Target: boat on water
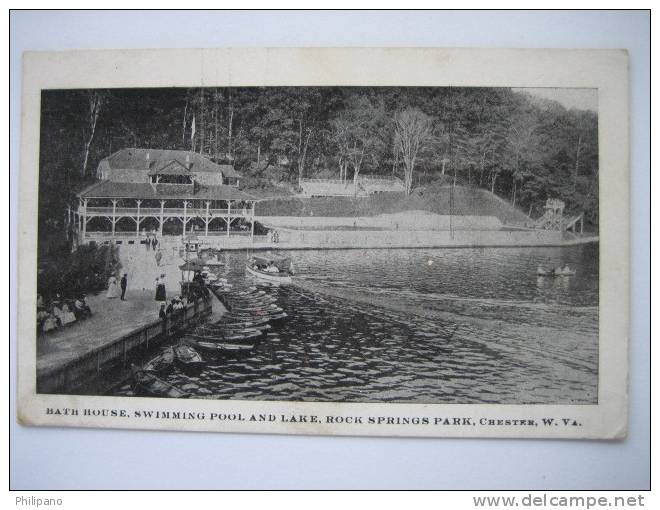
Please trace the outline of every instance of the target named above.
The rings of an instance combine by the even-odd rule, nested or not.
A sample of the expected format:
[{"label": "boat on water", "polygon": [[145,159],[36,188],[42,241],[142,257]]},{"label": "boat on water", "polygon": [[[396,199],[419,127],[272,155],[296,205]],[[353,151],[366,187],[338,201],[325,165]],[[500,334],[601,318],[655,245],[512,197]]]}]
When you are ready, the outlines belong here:
[{"label": "boat on water", "polygon": [[144,365],[143,370],[149,372],[160,374],[165,374],[170,372],[174,366],[175,354],[171,346],[162,351],[156,356],[150,360]]},{"label": "boat on water", "polygon": [[282,284],[291,284],[293,272],[291,259],[288,257],[269,254],[263,256],[253,256],[246,265],[246,269],[247,273],[260,279],[271,283]]},{"label": "boat on water", "polygon": [[193,348],[189,345],[183,343],[176,346],[174,349],[177,364],[184,370],[195,370],[203,368],[205,363],[201,355]]},{"label": "boat on water", "polygon": [[191,340],[196,347],[210,352],[221,353],[244,353],[252,351],[258,342],[246,343],[238,343],[226,341],[215,341]]},{"label": "boat on water", "polygon": [[546,269],[540,266],[537,270],[537,276],[542,277],[548,277],[569,276],[573,276],[577,273],[575,270],[571,269],[567,266],[563,268],[558,268],[546,270]]},{"label": "boat on water", "polygon": [[261,312],[263,311],[272,313],[275,312],[279,313],[284,310],[272,302],[268,304],[259,304],[239,306],[240,305],[234,305],[230,307],[230,312],[242,313],[245,312]]},{"label": "boat on water", "polygon": [[140,369],[134,369],[133,375],[134,381],[134,391],[138,394],[156,397],[177,398],[188,398],[190,394],[160,378],[151,372]]},{"label": "boat on water", "polygon": [[227,326],[235,328],[241,327],[256,327],[269,324],[270,319],[267,317],[257,318],[251,319],[247,319],[239,317],[230,317],[224,318],[213,325],[220,327],[225,327]]},{"label": "boat on water", "polygon": [[242,325],[245,323],[226,323],[217,325],[215,324],[210,324],[200,326],[194,331],[206,332],[202,334],[211,334],[218,333],[242,331],[256,329],[254,330],[268,331],[272,329],[272,327],[268,322],[258,325],[254,324],[250,325]]},{"label": "boat on water", "polygon": [[196,341],[236,342],[255,340],[259,338],[264,334],[261,330],[250,328],[242,330],[238,330],[220,333],[220,332],[209,335],[204,335],[197,333],[189,333],[186,335],[186,339],[192,339]]},{"label": "boat on water", "polygon": [[242,309],[260,307],[265,308],[277,303],[277,298],[273,297],[259,297],[252,299],[239,299],[224,297],[220,299],[223,304],[230,310],[237,309]]},{"label": "boat on water", "polygon": [[263,304],[268,304],[273,303],[277,301],[277,297],[268,295],[242,296],[235,296],[229,293],[224,296],[224,300],[230,304],[238,305]]}]

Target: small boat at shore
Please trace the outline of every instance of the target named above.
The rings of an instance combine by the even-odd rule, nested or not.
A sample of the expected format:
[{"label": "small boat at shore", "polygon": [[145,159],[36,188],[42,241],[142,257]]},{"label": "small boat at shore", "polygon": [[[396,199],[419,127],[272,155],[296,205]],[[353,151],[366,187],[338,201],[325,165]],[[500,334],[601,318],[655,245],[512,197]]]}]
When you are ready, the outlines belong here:
[{"label": "small boat at shore", "polygon": [[165,374],[170,372],[174,366],[175,355],[172,347],[168,347],[156,356],[150,360],[144,365],[143,370],[149,372],[160,374]]},{"label": "small boat at shore", "polygon": [[271,304],[257,304],[250,306],[249,305],[243,306],[230,306],[230,312],[238,313],[253,312],[260,312],[279,313],[284,310],[272,302]]},{"label": "small boat at shore", "polygon": [[269,307],[277,303],[277,298],[272,297],[262,299],[258,298],[253,300],[239,300],[228,298],[220,299],[224,306],[230,310],[239,309],[243,310],[246,309],[253,309],[258,307],[265,308]]},{"label": "small boat at shore", "polygon": [[222,333],[218,332],[211,335],[203,335],[196,333],[189,333],[186,335],[186,339],[191,339],[195,341],[216,342],[241,342],[259,339],[264,333],[260,330],[251,328],[242,330],[232,331]]},{"label": "small boat at shore", "polygon": [[244,325],[244,323],[228,323],[216,325],[215,324],[198,326],[195,331],[204,332],[203,334],[208,334],[212,335],[218,333],[233,332],[249,330],[253,330],[268,331],[272,329],[272,327],[268,322],[257,325],[256,324],[250,325]]},{"label": "small boat at shore", "polygon": [[256,347],[256,342],[248,343],[235,343],[224,341],[217,342],[217,341],[212,342],[200,340],[193,340],[194,345],[199,348],[210,352],[221,353],[243,353],[252,351]]},{"label": "small boat at shore", "polygon": [[134,389],[136,393],[155,397],[176,398],[188,398],[190,394],[167,382],[150,372],[136,368],[133,373],[134,383]]},{"label": "small boat at shore", "polygon": [[270,319],[267,317],[250,319],[246,319],[238,317],[230,317],[224,318],[213,325],[220,327],[226,326],[235,328],[240,327],[259,327],[264,325],[268,325]]},{"label": "small boat at shore", "polygon": [[186,371],[191,370],[197,370],[203,368],[205,363],[201,355],[189,345],[182,343],[174,348],[177,362],[182,369]]}]

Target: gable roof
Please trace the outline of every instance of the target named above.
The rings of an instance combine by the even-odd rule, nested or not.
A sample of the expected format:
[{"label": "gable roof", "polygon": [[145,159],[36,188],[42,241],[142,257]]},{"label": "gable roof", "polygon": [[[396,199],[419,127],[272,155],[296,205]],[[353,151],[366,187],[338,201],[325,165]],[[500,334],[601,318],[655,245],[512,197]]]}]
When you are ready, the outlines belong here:
[{"label": "gable roof", "polygon": [[236,178],[241,177],[234,169],[232,165],[222,164],[218,164],[203,156],[195,152],[183,150],[167,149],[132,148],[124,148],[114,153],[104,159],[111,169],[129,169],[142,170],[149,169],[156,163],[166,161],[175,161],[184,166],[189,166],[191,172],[210,172],[214,173],[221,172],[225,177]]},{"label": "gable roof", "polygon": [[148,173],[148,175],[190,175],[191,173],[189,169],[185,166],[179,162],[175,160],[167,160],[163,161],[156,161],[151,164],[151,168]]}]

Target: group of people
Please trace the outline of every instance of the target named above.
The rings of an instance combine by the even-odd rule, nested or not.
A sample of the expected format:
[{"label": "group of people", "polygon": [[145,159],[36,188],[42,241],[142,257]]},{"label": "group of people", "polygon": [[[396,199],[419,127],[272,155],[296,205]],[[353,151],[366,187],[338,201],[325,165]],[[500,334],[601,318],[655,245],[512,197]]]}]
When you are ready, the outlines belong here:
[{"label": "group of people", "polygon": [[263,269],[264,272],[271,273],[279,273],[280,271],[276,265],[271,262],[269,262]]},{"label": "group of people", "polygon": [[159,313],[159,318],[164,319],[169,316],[178,311],[185,309],[187,302],[183,296],[180,296],[173,298],[169,304],[161,303]]},{"label": "group of people", "polygon": [[574,269],[573,271],[567,263],[563,268],[560,266],[553,269],[547,269],[542,265],[537,266],[537,276],[556,275],[569,275],[574,274]]},{"label": "group of people", "polygon": [[84,294],[79,296],[74,299],[63,299],[58,293],[55,298],[46,306],[42,296],[38,294],[37,301],[37,326],[38,332],[46,333],[83,319],[91,315],[91,309],[86,303]]},{"label": "group of people", "polygon": [[156,251],[157,251],[159,246],[159,242],[154,232],[148,233],[145,232],[147,231],[143,231],[143,233],[146,237],[145,241],[144,242],[146,246],[147,251],[151,250]]},{"label": "group of people", "polygon": [[192,281],[198,285],[191,288],[190,291],[193,292],[193,295],[201,297],[208,297],[209,292],[206,286],[206,280],[201,271],[195,271]]},{"label": "group of people", "polygon": [[108,279],[108,283],[106,297],[109,299],[113,299],[119,297],[123,301],[125,301],[126,291],[127,290],[128,274],[124,273],[118,284],[117,278],[112,274]]},{"label": "group of people", "polygon": [[270,243],[278,243],[280,239],[279,236],[279,232],[276,230],[269,230],[267,234],[267,241]]}]

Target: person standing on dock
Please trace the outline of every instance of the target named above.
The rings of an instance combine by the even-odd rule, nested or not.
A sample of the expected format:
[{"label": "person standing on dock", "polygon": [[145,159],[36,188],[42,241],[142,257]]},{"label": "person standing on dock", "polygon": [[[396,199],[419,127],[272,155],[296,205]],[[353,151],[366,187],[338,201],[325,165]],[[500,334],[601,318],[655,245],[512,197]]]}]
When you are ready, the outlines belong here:
[{"label": "person standing on dock", "polygon": [[159,249],[155,254],[155,259],[158,267],[159,265],[160,267],[160,263],[162,258],[162,253]]},{"label": "person standing on dock", "polygon": [[108,287],[106,296],[108,299],[112,299],[118,297],[119,293],[118,291],[117,280],[115,276],[111,275],[108,280]]},{"label": "person standing on dock", "polygon": [[120,281],[121,293],[121,300],[125,302],[125,295],[127,287],[127,275],[128,274],[124,273]]},{"label": "person standing on dock", "polygon": [[165,276],[165,274],[161,274],[159,278],[158,276],[155,281],[156,285],[156,293],[155,300],[161,302],[165,302],[166,300]]}]

